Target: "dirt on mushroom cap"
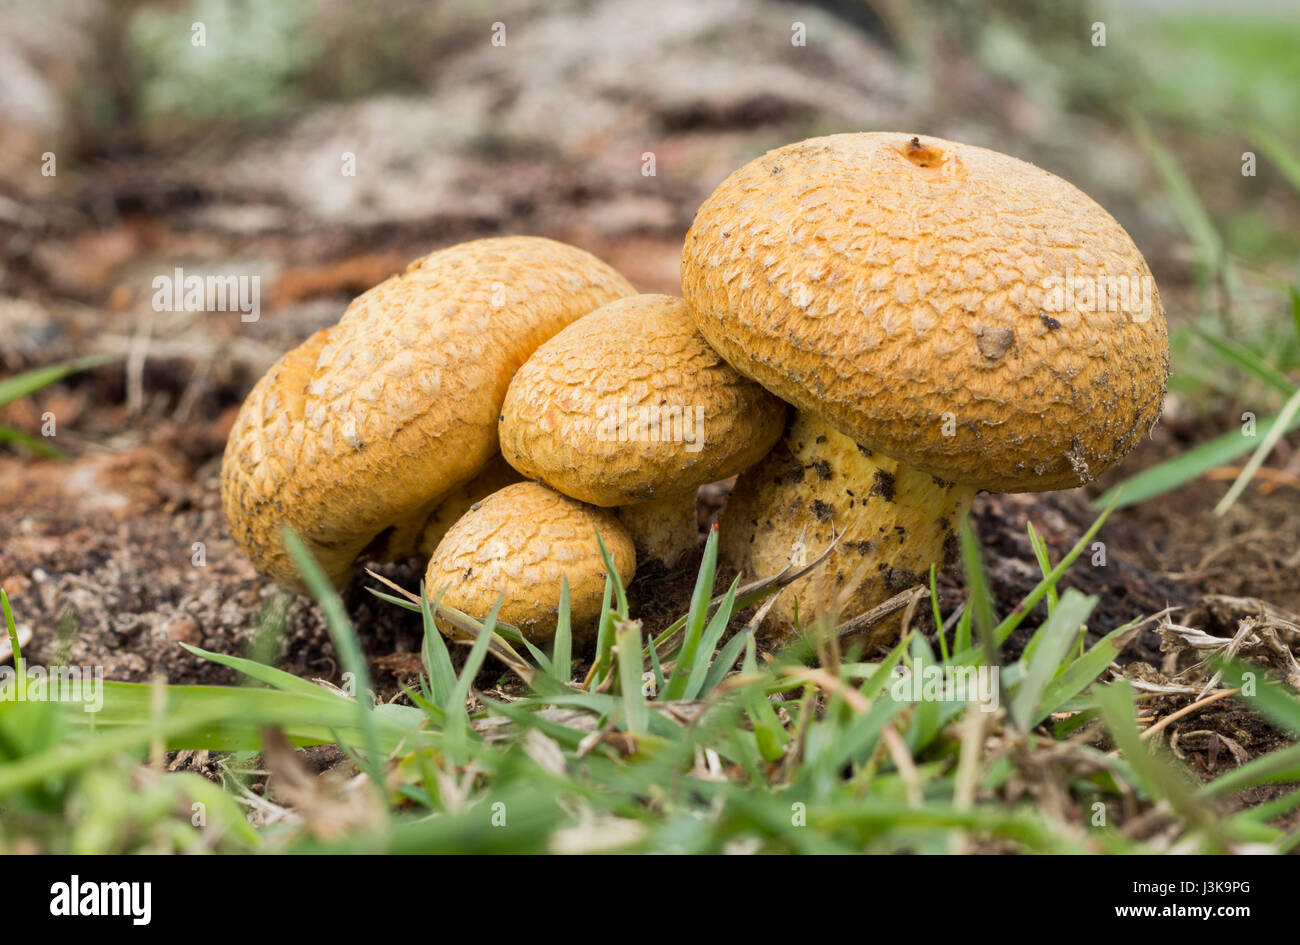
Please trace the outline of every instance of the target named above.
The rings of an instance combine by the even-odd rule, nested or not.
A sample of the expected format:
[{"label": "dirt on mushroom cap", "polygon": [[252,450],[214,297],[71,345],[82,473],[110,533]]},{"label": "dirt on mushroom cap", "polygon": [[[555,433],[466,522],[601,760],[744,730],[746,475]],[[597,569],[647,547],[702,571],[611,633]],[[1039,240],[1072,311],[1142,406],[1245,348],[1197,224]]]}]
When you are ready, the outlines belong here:
[{"label": "dirt on mushroom cap", "polygon": [[704,337],[738,370],[865,445],[939,477],[997,491],[1036,491],[1076,486],[1106,471],[1135,446],[1158,418],[1168,369],[1168,344],[1163,310],[1149,270],[1130,238],[1108,213],[1074,186],[1037,167],[987,149],[903,133],[863,133],[816,138],[774,150],[733,173],[702,206],[687,237],[682,263],[683,292]]},{"label": "dirt on mushroom cap", "polygon": [[477,240],[432,253],[354,300],[336,326],[322,330],[278,362],[250,393],[230,434],[222,469],[223,505],[235,540],[261,571],[285,587],[302,588],[279,539],[282,524],[298,530],[335,583],[344,582],[357,556],[374,541],[386,545],[383,533],[415,518],[448,491],[473,476],[496,452],[498,415],[511,375],[539,345],[571,322],[605,303],[635,291],[618,272],[585,251],[536,236]]},{"label": "dirt on mushroom cap", "polygon": [[515,626],[533,642],[544,642],[554,637],[563,577],[568,577],[571,617],[575,637],[587,636],[600,612],[606,575],[596,536],[599,532],[624,583],[635,574],[636,560],[631,537],[611,512],[576,501],[539,483],[525,482],[505,487],[472,507],[445,535],[430,560],[426,575],[427,592],[434,597],[446,586],[442,602],[481,620],[504,594],[498,620]]},{"label": "dirt on mushroom cap", "polygon": [[600,506],[619,506],[686,493],[705,483],[725,478],[759,461],[781,433],[786,405],[729,366],[699,335],[681,299],[663,295],[637,295],[609,303],[569,326],[541,347],[516,374],[505,399],[500,428],[502,453],[515,468],[573,497]]}]

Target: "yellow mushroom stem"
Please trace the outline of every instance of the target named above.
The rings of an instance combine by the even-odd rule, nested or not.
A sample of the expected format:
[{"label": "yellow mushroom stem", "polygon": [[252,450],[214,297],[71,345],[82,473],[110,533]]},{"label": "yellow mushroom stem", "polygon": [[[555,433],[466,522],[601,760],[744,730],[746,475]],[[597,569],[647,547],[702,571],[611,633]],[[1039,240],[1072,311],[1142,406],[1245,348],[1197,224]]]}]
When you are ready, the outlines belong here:
[{"label": "yellow mushroom stem", "polygon": [[[723,562],[745,573],[747,580],[771,576],[793,562],[797,567],[814,559],[840,534],[841,539],[826,561],[784,591],[767,618],[766,629],[782,636],[793,632],[796,610],[804,631],[816,619],[850,620],[906,588],[927,580],[931,565],[942,566],[957,554],[959,524],[968,511],[977,489],[941,480],[867,449],[807,413],[797,412],[781,441],[763,461],[739,477],[719,525]],[[869,643],[885,642],[899,630],[898,618],[872,628]]]},{"label": "yellow mushroom stem", "polygon": [[613,510],[622,524],[626,527],[634,542],[639,560],[647,563],[656,562],[665,568],[672,568],[696,545],[698,534],[696,503],[697,489],[641,503],[617,507]]}]

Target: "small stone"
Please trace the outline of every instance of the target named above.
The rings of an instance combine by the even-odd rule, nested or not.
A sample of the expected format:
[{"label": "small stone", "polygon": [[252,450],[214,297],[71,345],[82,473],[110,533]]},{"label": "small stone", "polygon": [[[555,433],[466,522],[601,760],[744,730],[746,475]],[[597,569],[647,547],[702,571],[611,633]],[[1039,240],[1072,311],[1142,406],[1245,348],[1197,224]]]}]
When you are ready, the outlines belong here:
[{"label": "small stone", "polygon": [[162,634],[172,641],[196,646],[200,644],[202,636],[199,626],[193,618],[185,615],[181,615],[168,618],[160,627]]}]

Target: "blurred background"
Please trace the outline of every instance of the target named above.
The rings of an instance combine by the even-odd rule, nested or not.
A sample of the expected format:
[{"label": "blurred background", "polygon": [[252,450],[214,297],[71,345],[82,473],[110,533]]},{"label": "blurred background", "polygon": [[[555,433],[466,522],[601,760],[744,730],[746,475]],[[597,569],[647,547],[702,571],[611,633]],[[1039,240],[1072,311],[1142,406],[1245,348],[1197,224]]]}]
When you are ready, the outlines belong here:
[{"label": "blurred background", "polygon": [[[4,0],[0,33],[0,378],[100,353],[117,358],[0,401],[0,577],[24,623],[59,632],[37,635],[31,658],[103,663],[110,679],[144,679],[155,667],[178,679],[224,672],[180,653],[175,640],[236,652],[274,593],[233,547],[221,517],[216,476],[227,430],[247,389],[282,352],[339,317],[349,299],[434,247],[480,236],[532,232],[576,243],[613,262],[642,290],[677,293],[680,244],[697,206],[730,171],[769,148],[818,134],[865,130],[910,131],[982,145],[1034,162],[1079,185],[1125,225],[1152,266],[1174,331],[1172,394],[1157,435],[1120,472],[1155,466],[1240,426],[1244,411],[1263,419],[1282,409],[1300,356],[1300,225],[1300,11],[1295,2],[964,2],[720,0],[525,0],[361,3],[297,0]],[[1233,459],[1116,518],[1113,542],[1150,579],[1129,610],[1150,612],[1187,589],[1254,594],[1300,610],[1297,462],[1284,437],[1260,479],[1226,517],[1210,512],[1244,458]],[[188,274],[257,277],[262,291],[256,322],[229,311],[157,311],[152,280],[180,267]],[[288,641],[291,670],[328,675],[334,671],[317,617],[303,607]],[[997,517],[1034,516],[1050,541],[1073,541],[1088,504],[1040,506],[1003,498]],[[380,628],[371,638],[399,674],[419,635],[386,641]],[[38,436],[53,417],[58,436]]]}]

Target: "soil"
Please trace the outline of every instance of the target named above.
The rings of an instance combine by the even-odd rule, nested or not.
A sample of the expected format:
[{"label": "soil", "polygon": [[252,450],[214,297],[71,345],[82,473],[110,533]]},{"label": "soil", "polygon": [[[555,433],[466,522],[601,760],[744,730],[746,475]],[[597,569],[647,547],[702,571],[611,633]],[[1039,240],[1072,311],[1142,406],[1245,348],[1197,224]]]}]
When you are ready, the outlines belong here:
[{"label": "soil", "polygon": [[[217,476],[229,410],[222,409],[213,423],[180,425],[166,420],[139,432],[140,443],[114,452],[88,448],[70,461],[0,455],[0,517],[7,531],[0,552],[0,572],[18,621],[36,632],[27,652],[32,660],[103,664],[108,678],[143,682],[159,672],[172,682],[235,682],[230,671],[187,653],[179,642],[229,654],[246,651],[260,624],[279,608],[287,612],[279,665],[294,673],[338,682],[339,670],[318,610],[310,601],[287,594],[260,577],[232,542],[221,511]],[[1089,626],[1092,637],[1170,607],[1186,610],[1207,595],[1257,597],[1291,614],[1300,609],[1294,555],[1300,543],[1295,517],[1282,514],[1294,496],[1251,489],[1224,520],[1211,514],[1223,485],[1204,479],[1146,504],[1116,512],[1097,537],[1106,545],[1106,565],[1094,567],[1092,550],[1082,555],[1060,584],[1099,597]],[[1038,495],[980,495],[972,515],[1000,612],[1008,612],[1040,579],[1025,527],[1030,521],[1058,561],[1097,516],[1086,491],[1079,491]],[[362,575],[348,586],[343,597],[368,653],[377,685],[389,698],[418,672],[419,616],[373,597],[366,588],[377,584]],[[699,550],[667,572],[643,570],[630,585],[631,600],[648,633],[662,629],[687,610],[699,562]],[[83,430],[112,429],[122,421],[122,407],[112,403],[110,368],[101,368],[37,395],[27,409],[41,411],[69,402],[80,407],[65,413]],[[701,542],[725,501],[728,483],[702,489],[699,506]],[[965,596],[959,567],[944,570],[939,587],[945,614]],[[1159,664],[1159,637],[1148,628],[1131,645],[1126,657]],[[379,572],[407,588],[419,587],[418,561],[379,566]],[[1162,430],[1136,457],[1135,467],[1159,457],[1172,433]],[[915,622],[924,631],[929,617],[923,607]],[[1206,627],[1206,631],[1230,634],[1236,627]]]},{"label": "soil", "polygon": [[[506,60],[480,44],[449,47],[435,109],[428,91],[316,106],[276,127],[208,149],[160,145],[91,153],[56,181],[0,167],[0,375],[99,351],[123,356],[0,409],[0,425],[33,432],[52,414],[65,460],[48,460],[0,447],[0,578],[19,623],[34,631],[25,653],[31,661],[102,665],[111,680],[234,683],[235,673],[187,652],[181,642],[223,653],[244,654],[262,627],[284,620],[276,664],[295,674],[339,683],[341,671],[317,607],[261,579],[232,541],[220,508],[218,475],[225,438],[243,395],[281,353],[337,318],[353,295],[435,247],[479,236],[529,232],[574,242],[613,263],[642,291],[678,293],[681,239],[701,198],[757,148],[851,127],[928,127],[947,137],[987,142],[1054,167],[1113,209],[1147,253],[1172,318],[1195,291],[1177,240],[1146,203],[1140,152],[1125,133],[1092,123],[1089,149],[1062,148],[1068,117],[966,100],[934,101],[874,36],[841,29],[812,65],[786,45],[777,64],[728,77],[713,74],[715,60],[745,61],[749,39],[783,17],[770,3],[672,1],[676,15],[647,14],[638,30],[590,21],[586,5],[558,4]],[[1226,516],[1212,514],[1227,481],[1207,477],[1111,517],[1097,538],[1107,546],[1104,567],[1086,551],[1061,584],[1099,598],[1088,625],[1090,638],[1172,607],[1174,617],[1226,638],[1237,629],[1204,603],[1217,595],[1256,598],[1288,614],[1300,613],[1300,497],[1285,477],[1250,487]],[[977,498],[972,515],[1000,613],[1009,612],[1039,579],[1025,526],[1031,522],[1058,561],[1096,517],[1090,499],[1108,485],[1233,425],[1228,415],[1166,419],[1121,467],[1090,491]],[[420,618],[372,596],[362,576],[343,592],[381,698],[392,699],[419,672]],[[259,320],[249,323],[230,313],[158,312],[150,304],[152,278],[175,267],[257,275],[266,287]],[[1225,700],[1170,727],[1202,770],[1236,764],[1232,752],[1192,732],[1219,731],[1253,756],[1279,744],[1278,733]],[[629,593],[647,632],[658,631],[687,610],[699,553],[665,573],[638,573]],[[1147,627],[1122,656],[1131,673],[1166,673],[1160,637]],[[337,174],[333,143],[363,141],[375,172],[358,183]],[[700,542],[725,502],[727,484],[701,490]],[[944,570],[939,587],[945,614],[964,598],[959,566]],[[403,587],[418,587],[419,562],[399,562],[379,569]],[[1162,696],[1149,703],[1158,714],[1188,703],[1186,696]],[[636,48],[674,48],[673,57],[642,62]],[[947,87],[994,95],[987,81],[954,81]],[[644,153],[658,156],[659,178],[642,174]],[[692,38],[696,33],[726,44],[725,55]],[[503,671],[490,664],[479,683],[493,686]],[[1012,653],[1025,643],[1027,628],[1010,640]],[[923,607],[915,626],[933,634]],[[47,147],[33,132],[33,155]],[[1282,443],[1280,462],[1296,467]],[[660,43],[661,29],[683,34]]]}]

